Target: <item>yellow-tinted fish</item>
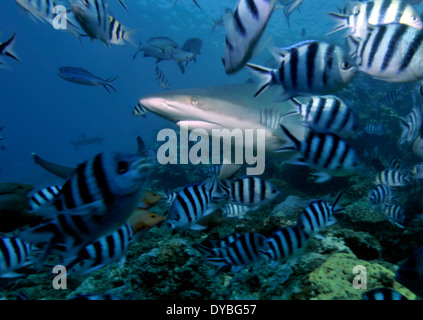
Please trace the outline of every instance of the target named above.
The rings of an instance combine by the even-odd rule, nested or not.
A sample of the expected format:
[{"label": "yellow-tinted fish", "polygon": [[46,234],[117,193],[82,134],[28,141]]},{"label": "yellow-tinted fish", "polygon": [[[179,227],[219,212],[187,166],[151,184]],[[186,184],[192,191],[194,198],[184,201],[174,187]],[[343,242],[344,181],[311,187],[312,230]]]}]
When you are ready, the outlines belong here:
[{"label": "yellow-tinted fish", "polygon": [[164,218],[164,217],[153,212],[146,210],[142,208],[137,208],[132,214],[127,221],[131,226],[133,230],[133,233],[135,233],[145,229],[149,229],[156,225],[165,219]]},{"label": "yellow-tinted fish", "polygon": [[162,197],[164,195],[158,194],[160,193],[149,191],[147,191],[143,193],[141,199],[141,206],[138,207],[141,209],[149,209],[155,205]]}]

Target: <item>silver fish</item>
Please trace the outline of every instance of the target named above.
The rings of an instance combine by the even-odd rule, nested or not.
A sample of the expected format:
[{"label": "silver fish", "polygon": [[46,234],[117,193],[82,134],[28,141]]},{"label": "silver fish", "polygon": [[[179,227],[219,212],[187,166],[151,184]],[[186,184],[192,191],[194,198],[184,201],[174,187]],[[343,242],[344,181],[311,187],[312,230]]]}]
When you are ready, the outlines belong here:
[{"label": "silver fish", "polygon": [[155,69],[156,75],[156,79],[160,86],[165,89],[170,89],[170,85],[167,79],[159,67],[156,65]]},{"label": "silver fish", "polygon": [[163,60],[172,60],[172,52],[179,47],[177,43],[171,39],[167,37],[155,37],[148,39],[145,43],[139,42],[139,46],[137,51],[132,58],[135,59],[139,52],[144,52],[144,57],[153,57],[157,59],[156,62],[159,62]]},{"label": "silver fish", "polygon": [[59,76],[63,79],[74,83],[91,86],[103,86],[106,90],[106,91],[110,93],[109,87],[110,88],[117,92],[115,88],[110,84],[119,77],[104,79],[99,77],[84,69],[77,67],[71,67],[65,66],[67,67],[59,67]]}]

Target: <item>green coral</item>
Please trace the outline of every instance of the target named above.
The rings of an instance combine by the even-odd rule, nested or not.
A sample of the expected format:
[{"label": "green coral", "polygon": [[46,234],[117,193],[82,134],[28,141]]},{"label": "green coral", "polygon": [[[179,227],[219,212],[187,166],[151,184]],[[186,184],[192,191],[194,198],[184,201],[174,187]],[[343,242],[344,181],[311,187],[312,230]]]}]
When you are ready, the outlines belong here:
[{"label": "green coral", "polygon": [[[308,278],[310,299],[315,300],[359,300],[364,292],[374,289],[383,287],[387,287],[397,291],[409,299],[415,299],[415,295],[410,291],[394,280],[395,274],[380,264],[379,263],[367,261],[359,259],[352,253],[337,253],[328,258],[322,265],[311,272]],[[362,275],[360,271],[353,273],[353,269],[357,266],[364,266],[366,271],[366,282],[356,279],[358,285],[362,285],[366,284],[366,289],[355,289],[352,284],[355,278]]]}]

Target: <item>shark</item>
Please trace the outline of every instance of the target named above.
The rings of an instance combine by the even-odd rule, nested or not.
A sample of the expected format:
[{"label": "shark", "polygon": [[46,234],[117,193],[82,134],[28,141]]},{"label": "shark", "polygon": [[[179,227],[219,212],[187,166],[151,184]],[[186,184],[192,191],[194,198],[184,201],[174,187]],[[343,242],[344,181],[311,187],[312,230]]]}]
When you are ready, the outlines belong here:
[{"label": "shark", "polygon": [[[151,94],[140,98],[139,102],[148,110],[180,127],[188,128],[189,133],[195,129],[204,129],[209,136],[213,134],[213,129],[226,129],[230,130],[239,129],[244,132],[248,129],[252,130],[263,129],[265,133],[264,156],[289,158],[293,152],[281,153],[274,152],[289,141],[279,126],[284,125],[298,140],[304,140],[308,130],[304,124],[304,119],[290,101],[281,102],[275,101],[275,88],[271,88],[260,96],[254,97],[256,88],[255,84],[229,84],[231,85],[211,86],[188,89],[175,90]],[[246,162],[239,164],[230,159],[224,159],[219,175],[219,179],[227,179],[233,176]],[[248,145],[236,139],[232,139],[222,147],[235,149],[239,147],[244,148],[244,155],[257,149],[257,143]],[[245,150],[250,147],[254,150]]]}]

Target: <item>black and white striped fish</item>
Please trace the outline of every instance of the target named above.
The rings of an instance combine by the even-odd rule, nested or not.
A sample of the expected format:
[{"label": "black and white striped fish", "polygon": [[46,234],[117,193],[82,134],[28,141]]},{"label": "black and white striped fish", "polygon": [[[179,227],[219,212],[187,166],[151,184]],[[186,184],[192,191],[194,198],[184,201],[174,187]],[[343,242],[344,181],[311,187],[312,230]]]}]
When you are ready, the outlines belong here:
[{"label": "black and white striped fish", "polygon": [[44,244],[44,254],[39,260],[43,261],[51,253],[57,254],[66,258],[74,256],[86,245],[115,230],[125,222],[137,206],[142,193],[146,178],[152,165],[149,160],[137,154],[131,154],[116,152],[105,152],[96,155],[93,159],[84,162],[78,166],[65,182],[58,196],[55,197],[51,204],[37,211],[37,215],[41,215],[52,220],[37,226],[26,230],[20,233],[20,237],[25,241],[36,244]]},{"label": "black and white striped fish", "polygon": [[109,29],[110,43],[116,45],[124,45],[126,41],[134,45],[134,43],[132,39],[131,38],[131,34],[136,31],[132,30],[129,30],[113,17],[109,15]]},{"label": "black and white striped fish", "polygon": [[46,0],[16,0],[16,3],[19,5],[27,12],[38,19],[49,24],[52,24],[53,20],[56,15],[56,12],[54,8],[58,5],[56,1]]},{"label": "black and white striped fish", "polygon": [[108,13],[108,3],[104,0],[70,0],[71,9],[73,14],[75,18],[82,28],[87,34],[91,39],[97,39],[110,46],[111,37],[110,30],[110,21]]},{"label": "black and white striped fish", "polygon": [[158,66],[156,63],[155,71],[156,75],[156,79],[160,86],[165,89],[170,89],[170,85],[167,79],[164,74]]},{"label": "black and white striped fish", "polygon": [[356,64],[359,70],[377,79],[392,82],[412,82],[423,78],[423,46],[421,45],[423,41],[423,30],[419,30],[404,24],[389,24],[370,28],[365,38],[361,39],[350,36],[348,42],[352,52],[352,57],[356,59]]},{"label": "black and white striped fish", "polygon": [[295,98],[289,99],[299,108],[299,113],[303,116],[305,121],[314,131],[332,133],[344,138],[351,136],[357,130],[356,117],[355,115],[351,110],[343,101],[335,96],[311,96],[307,103],[303,104]]},{"label": "black and white striped fish", "polygon": [[382,184],[391,187],[400,187],[407,186],[409,183],[408,175],[404,172],[400,170],[386,169],[378,173],[378,174],[373,182],[377,185]]},{"label": "black and white striped fish", "polygon": [[85,275],[101,268],[111,263],[120,260],[123,265],[127,249],[133,238],[132,227],[127,223],[125,223],[117,230],[107,235],[102,237],[86,246],[79,252],[76,257],[65,263],[68,274],[74,273],[80,275]]},{"label": "black and white striped fish", "polygon": [[292,261],[296,258],[303,253],[306,248],[310,236],[306,233],[300,229],[294,226],[295,227],[286,227],[276,230],[271,236],[267,238],[264,244],[268,246],[268,249],[260,249],[261,253],[265,258],[269,262],[287,262]]},{"label": "black and white striped fish", "polygon": [[332,29],[329,33],[332,33],[346,28],[350,28],[350,34],[356,37],[365,38],[368,25],[384,25],[392,23],[401,24],[405,24],[420,30],[423,26],[421,19],[415,9],[409,4],[402,0],[375,0],[362,3],[356,3],[351,10],[351,14],[345,14],[330,12],[328,13],[340,23]]},{"label": "black and white striped fish", "polygon": [[233,14],[229,9],[224,13],[224,22],[226,33],[224,52],[222,60],[226,74],[234,73],[240,70],[253,55],[254,50],[267,24],[269,19],[275,8],[277,0],[239,0]]},{"label": "black and white striped fish", "polygon": [[145,116],[148,111],[139,101],[134,107],[133,110],[132,114],[135,116],[138,116],[145,117]]},{"label": "black and white striped fish", "polygon": [[390,156],[389,160],[388,161],[388,168],[390,169],[397,170],[401,170],[402,168],[400,161],[394,156]]},{"label": "black and white striped fish", "polygon": [[237,232],[226,235],[222,238],[216,240],[214,239],[210,239],[206,240],[207,245],[198,245],[200,246],[195,245],[199,251],[201,251],[205,257],[210,255],[210,250],[202,250],[202,247],[205,247],[209,249],[212,248],[216,249],[217,248],[221,248],[226,246],[235,241],[241,234],[242,233],[235,233]]},{"label": "black and white striped fish", "polygon": [[225,216],[229,218],[235,218],[242,219],[245,215],[253,209],[250,206],[237,204],[231,203],[227,203],[226,205],[221,208],[223,216]]},{"label": "black and white striped fish", "polygon": [[381,124],[367,124],[364,129],[364,133],[365,132],[372,135],[382,135],[386,133],[386,131],[385,127]]},{"label": "black and white striped fish", "polygon": [[221,165],[215,165],[210,167],[209,167],[203,170],[203,173],[208,176],[218,176],[220,173],[221,169]]},{"label": "black and white striped fish", "polygon": [[317,183],[328,181],[333,176],[344,176],[352,174],[360,168],[358,158],[355,151],[343,140],[336,135],[328,133],[321,133],[310,130],[305,140],[301,141],[291,134],[287,128],[281,125],[283,132],[292,143],[278,149],[277,152],[296,151],[300,154],[291,159],[291,164],[304,165],[308,165],[312,168],[321,171],[313,174],[318,176]]},{"label": "black and white striped fish", "polygon": [[32,249],[32,244],[24,241],[18,237],[2,237],[0,240],[0,278],[16,277],[21,275],[14,272],[14,270],[34,263],[31,257]]},{"label": "black and white striped fish", "polygon": [[57,185],[54,185],[47,187],[39,190],[32,195],[29,201],[29,211],[33,211],[32,212],[36,211],[41,207],[47,204],[51,201],[60,193],[61,187],[62,186]]},{"label": "black and white striped fish", "polygon": [[[16,31],[7,41],[0,43],[0,56],[4,56],[9,57],[19,62],[21,62],[16,54],[13,49],[15,41],[16,33]],[[3,65],[2,61],[0,61],[0,66]]]},{"label": "black and white striped fish", "polygon": [[277,85],[282,89],[282,93],[277,99],[283,101],[298,95],[321,95],[332,94],[345,86],[357,73],[357,68],[349,62],[349,58],[341,47],[333,44],[312,40],[301,42],[287,48],[275,49],[273,53],[280,67],[277,69],[272,69],[248,63],[247,67],[254,75],[258,77],[258,90],[254,96],[258,96],[270,86]]},{"label": "black and white striped fish", "polygon": [[362,295],[362,300],[372,300],[370,301],[377,300],[384,300],[388,301],[395,300],[408,300],[407,298],[398,292],[390,288],[379,288],[364,292]]},{"label": "black and white striped fish", "polygon": [[387,203],[393,200],[394,196],[392,191],[389,186],[382,184],[377,184],[369,193],[369,200],[372,205],[372,209],[382,206]]},{"label": "black and white striped fish", "polygon": [[201,219],[217,210],[219,206],[215,201],[216,198],[220,197],[219,183],[216,177],[212,177],[199,184],[193,184],[185,186],[177,195],[170,207],[166,218],[165,225],[169,230],[180,229],[202,230],[207,227],[196,223]]},{"label": "black and white striped fish", "polygon": [[404,228],[404,224],[406,216],[405,215],[405,211],[401,205],[397,204],[385,204],[383,208],[383,213],[389,218],[390,222],[397,226],[401,228]]},{"label": "black and white striped fish", "polygon": [[261,206],[266,204],[273,200],[280,195],[280,191],[269,181],[257,176],[244,176],[236,179],[222,181],[222,186],[227,192],[229,201],[237,204],[251,207],[254,210]]},{"label": "black and white striped fish", "polygon": [[334,213],[339,213],[345,210],[337,205],[341,196],[342,196],[343,191],[340,191],[336,197],[331,206],[328,201],[324,200],[318,200],[314,201],[308,205],[298,218],[297,227],[301,230],[310,235],[318,233],[325,228],[334,224],[338,221],[334,216]]},{"label": "black and white striped fish", "polygon": [[210,248],[200,245],[196,245],[197,249],[202,252],[205,257],[204,261],[217,267],[218,267],[216,274],[226,271],[230,271],[232,273],[236,273],[242,270],[245,266],[258,261],[262,258],[261,250],[266,249],[265,240],[266,242],[266,237],[258,233],[245,233],[240,235],[226,246],[214,248]]},{"label": "black and white striped fish", "polygon": [[422,122],[423,120],[420,107],[415,106],[412,110],[407,116],[400,118],[400,123],[402,130],[401,136],[399,140],[399,144],[403,144],[409,142],[413,142],[417,137],[420,133]]}]

